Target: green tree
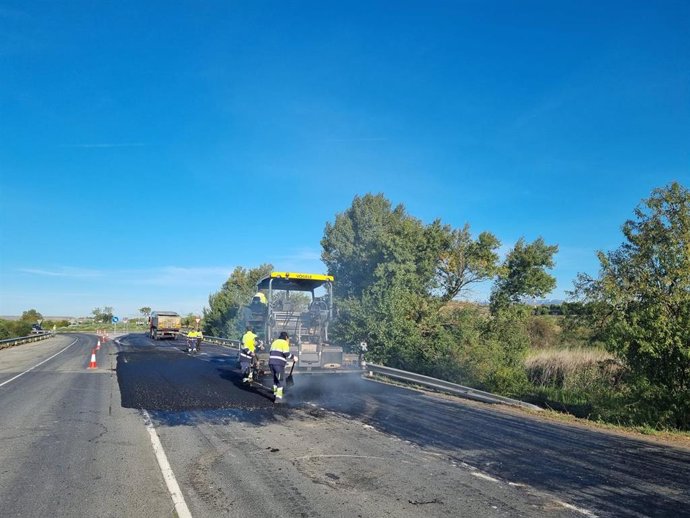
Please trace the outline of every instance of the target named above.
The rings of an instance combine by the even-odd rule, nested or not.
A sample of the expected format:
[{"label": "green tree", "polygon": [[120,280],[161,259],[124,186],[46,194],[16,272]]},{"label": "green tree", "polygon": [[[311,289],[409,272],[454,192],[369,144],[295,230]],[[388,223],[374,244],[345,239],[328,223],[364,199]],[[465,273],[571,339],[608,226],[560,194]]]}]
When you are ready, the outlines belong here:
[{"label": "green tree", "polygon": [[533,349],[541,349],[554,347],[558,342],[560,335],[560,329],[554,317],[547,314],[542,314],[529,317],[527,325],[527,330],[529,334],[530,344]]},{"label": "green tree", "polygon": [[447,240],[439,258],[437,266],[437,279],[443,294],[441,298],[445,301],[453,299],[470,285],[492,278],[498,273],[498,255],[496,251],[500,246],[500,241],[492,234],[488,232],[482,232],[475,241],[471,237],[469,225],[467,224],[461,229],[453,230],[446,226]]},{"label": "green tree", "polygon": [[494,314],[509,305],[517,303],[524,297],[543,297],[552,291],[556,284],[555,278],[546,271],[554,266],[553,256],[558,250],[558,245],[546,245],[541,237],[528,245],[523,238],[520,238],[514,247],[508,254],[502,265],[492,291],[491,298],[491,309]]},{"label": "green tree", "polygon": [[337,215],[334,224],[327,223],[321,243],[323,247],[322,259],[335,279],[334,291],[338,301],[340,317],[334,328],[333,337],[344,345],[357,344],[363,340],[369,344],[369,357],[376,361],[385,361],[388,365],[419,370],[424,366],[424,347],[430,347],[440,304],[432,294],[437,285],[436,272],[441,252],[448,248],[450,231],[437,220],[427,226],[408,214],[402,204],[394,207],[382,194],[355,196],[350,208]]},{"label": "green tree", "polygon": [[390,366],[421,372],[431,373],[428,368],[437,359],[439,334],[443,330],[439,316],[440,301],[424,293],[415,293],[403,279],[395,277],[391,283],[381,280],[366,289],[360,299],[349,298],[340,305],[340,317],[334,326],[334,333],[340,343],[349,344],[357,344],[362,341],[366,341],[369,349],[368,357],[369,361],[380,362]]},{"label": "green tree", "polygon": [[[181,318],[181,324],[186,327],[195,328],[197,327],[196,319],[201,317],[190,312],[186,316]],[[203,330],[203,322],[200,322],[200,325]]]},{"label": "green tree", "polygon": [[31,310],[24,311],[19,319],[24,322],[28,322],[31,324],[35,324],[38,320],[42,320],[43,318],[42,314],[38,312],[38,311],[34,309],[29,309]]},{"label": "green tree", "polygon": [[102,309],[99,307],[91,311],[94,316],[94,321],[98,323],[111,323],[113,315],[113,308],[107,306]]},{"label": "green tree", "polygon": [[[468,226],[455,230],[437,220],[427,225],[408,214],[402,204],[394,208],[382,194],[354,197],[351,208],[337,215],[334,223],[327,223],[322,241],[322,258],[334,276],[340,316],[333,329],[333,337],[341,344],[356,344],[364,340],[369,346],[368,360],[509,394],[520,394],[528,383],[522,361],[530,341],[528,322],[530,309],[516,303],[522,297],[549,293],[556,281],[544,271],[552,265],[557,246],[546,246],[541,238],[530,245],[520,240],[501,266],[496,251],[501,244],[493,234],[486,231],[473,240]],[[501,310],[491,317],[477,308],[469,309],[448,302],[472,284],[497,276],[496,297],[506,301]]]},{"label": "green tree", "polygon": [[322,240],[322,258],[330,273],[336,278],[335,295],[342,299],[361,297],[365,289],[380,280],[392,281],[393,277],[403,277],[409,289],[417,292],[428,291],[433,287],[438,258],[444,245],[444,229],[438,221],[426,226],[419,220],[407,214],[403,204],[393,208],[383,194],[355,196],[350,208],[337,215],[334,223],[327,222]]},{"label": "green tree", "polygon": [[632,375],[634,403],[629,407],[638,414],[631,416],[634,421],[690,429],[690,191],[676,182],[667,186],[656,190],[633,211],[635,218],[625,222],[622,229],[626,241],[617,249],[607,253],[599,252],[600,271],[597,279],[584,274],[578,276],[575,293],[596,308],[596,320],[602,324],[604,341],[608,349],[624,360]]},{"label": "green tree", "polygon": [[239,311],[241,307],[248,304],[255,291],[257,282],[272,271],[273,267],[271,264],[264,264],[256,268],[247,269],[240,267],[236,267],[219,291],[209,296],[209,307],[203,309],[203,331],[206,335],[221,337],[236,337],[240,331],[239,327]]},{"label": "green tree", "polygon": [[152,308],[144,306],[146,307],[142,307],[138,310],[142,315],[143,317],[148,318],[151,313],[151,309]]},{"label": "green tree", "polygon": [[[437,220],[427,226],[407,213],[401,204],[394,208],[384,196],[368,194],[354,199],[351,207],[336,216],[335,223],[327,223],[322,241],[322,258],[336,279],[336,293],[339,297],[340,318],[334,326],[334,336],[342,343],[355,344],[363,340],[369,344],[368,360],[475,385],[508,394],[520,394],[528,383],[522,361],[530,343],[529,325],[530,309],[515,303],[523,297],[544,295],[553,289],[556,280],[545,271],[552,266],[557,247],[546,245],[541,238],[530,244],[521,239],[499,268],[497,250],[501,243],[492,233],[484,232],[473,240],[468,224],[460,229],[453,229]],[[447,303],[470,285],[498,276],[492,300],[496,309],[493,317]]]},{"label": "green tree", "polygon": [[555,286],[555,278],[545,271],[554,266],[553,256],[558,250],[557,245],[546,245],[542,237],[527,245],[522,237],[507,255],[499,270],[491,295],[491,312],[493,317],[487,321],[482,339],[491,360],[491,367],[486,369],[486,378],[482,381],[490,389],[503,394],[520,394],[527,385],[527,379],[523,364],[525,356],[530,346],[530,321],[532,309],[520,304],[523,297],[541,297],[552,291]]},{"label": "green tree", "polygon": [[508,395],[520,395],[527,385],[527,378],[523,363],[530,346],[529,326],[530,308],[519,303],[502,307],[485,323],[481,346],[486,347],[489,355],[484,357],[490,364],[486,369],[486,378],[480,380],[489,390]]}]

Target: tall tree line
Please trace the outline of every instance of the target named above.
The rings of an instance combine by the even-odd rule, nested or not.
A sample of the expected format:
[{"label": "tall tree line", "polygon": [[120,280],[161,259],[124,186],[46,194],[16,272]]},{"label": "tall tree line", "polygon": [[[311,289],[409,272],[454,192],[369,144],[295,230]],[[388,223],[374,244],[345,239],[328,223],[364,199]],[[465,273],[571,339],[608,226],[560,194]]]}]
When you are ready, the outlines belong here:
[{"label": "tall tree line", "polygon": [[[521,237],[502,259],[498,253],[502,242],[489,231],[474,235],[468,223],[456,229],[438,219],[426,224],[408,213],[403,205],[394,206],[382,193],[354,197],[351,205],[326,224],[321,242],[323,263],[335,278],[335,292],[339,318],[333,330],[333,339],[344,346],[368,342],[370,360],[509,394],[525,394],[528,384],[522,359],[530,346],[529,317],[533,310],[522,303],[524,299],[548,296],[556,284],[551,272],[558,246],[538,238],[530,242]],[[564,326],[571,318],[589,326],[592,343],[602,343],[622,363],[622,383],[610,386],[608,420],[690,429],[690,191],[676,182],[656,190],[634,210],[633,217],[622,225],[624,244],[612,251],[598,251],[600,270],[597,276],[579,274]],[[237,332],[237,309],[250,300],[256,281],[271,270],[270,264],[251,269],[237,268],[219,291],[211,296],[204,316],[206,331],[225,337]],[[489,308],[455,302],[480,282],[492,282]]]},{"label": "tall tree line", "polygon": [[[409,214],[403,205],[392,206],[382,193],[354,197],[351,206],[326,225],[322,242],[322,258],[330,274],[335,275],[340,318],[334,329],[336,338],[345,343],[368,342],[370,359],[406,369],[438,375],[466,382],[468,378],[481,385],[509,391],[521,382],[520,360],[528,344],[524,318],[526,312],[515,311],[514,306],[524,296],[544,296],[553,289],[556,280],[546,271],[553,266],[557,245],[547,245],[541,237],[530,243],[521,238],[502,262],[498,254],[501,243],[493,233],[483,232],[473,239],[469,224],[455,229],[439,220],[426,224]],[[448,302],[466,292],[477,283],[495,278],[491,299],[492,318],[486,318],[475,308],[446,309]],[[473,355],[483,347],[489,354],[485,360],[468,365],[463,359]]]}]

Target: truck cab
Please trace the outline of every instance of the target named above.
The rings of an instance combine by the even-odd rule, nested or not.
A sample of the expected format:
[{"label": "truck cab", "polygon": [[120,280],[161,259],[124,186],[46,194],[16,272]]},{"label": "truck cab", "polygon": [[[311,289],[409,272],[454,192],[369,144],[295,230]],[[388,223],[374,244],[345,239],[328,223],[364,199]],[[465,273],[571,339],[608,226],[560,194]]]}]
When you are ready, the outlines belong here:
[{"label": "truck cab", "polygon": [[153,311],[148,319],[149,325],[149,334],[150,338],[155,340],[164,339],[175,339],[180,331],[181,323],[181,316],[175,312],[167,311]]}]

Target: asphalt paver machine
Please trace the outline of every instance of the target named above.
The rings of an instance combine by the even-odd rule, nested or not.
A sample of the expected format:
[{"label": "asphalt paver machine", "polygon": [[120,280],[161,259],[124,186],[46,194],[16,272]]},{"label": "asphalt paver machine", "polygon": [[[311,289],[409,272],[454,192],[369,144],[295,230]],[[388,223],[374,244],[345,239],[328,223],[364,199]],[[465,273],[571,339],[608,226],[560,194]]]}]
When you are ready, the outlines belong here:
[{"label": "asphalt paver machine", "polygon": [[299,357],[297,371],[317,372],[330,371],[347,371],[359,369],[361,357],[357,354],[346,354],[342,347],[331,344],[329,340],[329,327],[334,319],[333,292],[333,276],[320,274],[285,272],[272,272],[257,283],[257,295],[253,297],[252,302],[243,308],[243,323],[252,326],[255,332],[266,345],[266,355],[272,341],[284,331],[290,336],[291,351]]}]

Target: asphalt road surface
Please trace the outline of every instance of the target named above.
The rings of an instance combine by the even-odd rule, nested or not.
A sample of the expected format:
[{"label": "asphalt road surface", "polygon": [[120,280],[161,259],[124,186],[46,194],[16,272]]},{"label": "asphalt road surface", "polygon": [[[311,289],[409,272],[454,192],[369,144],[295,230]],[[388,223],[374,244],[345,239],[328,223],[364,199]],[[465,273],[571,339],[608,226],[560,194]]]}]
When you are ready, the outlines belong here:
[{"label": "asphalt road surface", "polygon": [[422,516],[631,516],[690,516],[690,451],[598,431],[546,421],[530,414],[415,391],[345,375],[299,375],[284,404],[275,406],[269,392],[243,387],[232,350],[205,344],[200,355],[188,356],[181,341],[156,342],[136,333],[105,344],[97,354],[98,369],[86,369],[96,337],[85,335],[64,336],[0,351],[0,516],[294,516],[413,517]]},{"label": "asphalt road surface", "polygon": [[[152,508],[155,516],[171,516],[172,505],[140,414],[121,407],[115,370],[116,350],[108,344],[97,353],[98,369],[88,370],[92,348],[97,344],[95,336],[79,335],[65,335],[0,351],[0,516],[7,517],[80,517],[141,516],[140,510]],[[30,371],[26,371],[41,362],[45,362]]]}]

